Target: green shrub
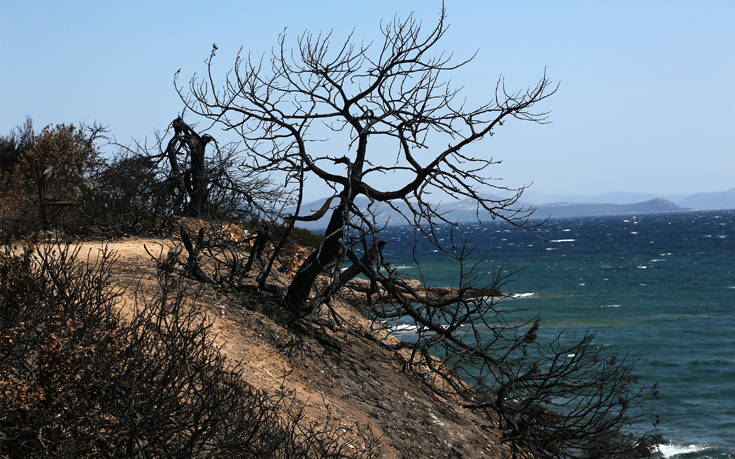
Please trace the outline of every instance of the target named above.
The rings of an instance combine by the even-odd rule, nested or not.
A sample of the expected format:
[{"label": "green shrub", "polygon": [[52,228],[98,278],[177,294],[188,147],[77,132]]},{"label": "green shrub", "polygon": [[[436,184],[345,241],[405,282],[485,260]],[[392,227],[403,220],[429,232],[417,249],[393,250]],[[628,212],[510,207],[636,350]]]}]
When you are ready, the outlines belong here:
[{"label": "green shrub", "polygon": [[313,233],[308,230],[296,227],[295,226],[291,232],[291,236],[295,242],[305,247],[314,248],[318,248],[323,240],[323,236],[318,234]]}]

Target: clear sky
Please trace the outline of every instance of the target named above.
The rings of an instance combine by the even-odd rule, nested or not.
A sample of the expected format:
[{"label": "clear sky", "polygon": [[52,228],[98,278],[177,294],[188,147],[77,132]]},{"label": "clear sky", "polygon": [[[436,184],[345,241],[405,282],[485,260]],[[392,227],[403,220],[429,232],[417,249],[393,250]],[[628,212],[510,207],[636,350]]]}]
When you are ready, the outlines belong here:
[{"label": "clear sky", "polygon": [[[494,157],[504,161],[494,174],[510,186],[534,182],[533,191],[558,194],[621,191],[684,193],[725,190],[735,186],[735,3],[731,1],[502,2],[486,1],[446,1],[450,29],[441,47],[463,58],[479,50],[478,58],[452,79],[465,85],[468,98],[481,100],[490,94],[501,72],[511,86],[521,88],[536,81],[547,67],[549,76],[562,84],[557,94],[543,107],[552,110],[550,126],[511,124],[499,129],[489,145]],[[284,27],[292,38],[304,30],[333,31],[340,38],[354,28],[359,39],[377,39],[379,19],[413,12],[428,25],[439,16],[440,1],[298,1],[137,2],[3,0],[0,4],[3,25],[0,29],[0,133],[5,134],[31,114],[37,127],[56,122],[97,121],[109,127],[119,141],[150,136],[155,129],[164,129],[183,107],[172,86],[173,74],[181,67],[184,78],[203,70],[213,42],[219,46],[218,61],[223,70],[230,67],[240,46],[259,54],[269,50]]]}]

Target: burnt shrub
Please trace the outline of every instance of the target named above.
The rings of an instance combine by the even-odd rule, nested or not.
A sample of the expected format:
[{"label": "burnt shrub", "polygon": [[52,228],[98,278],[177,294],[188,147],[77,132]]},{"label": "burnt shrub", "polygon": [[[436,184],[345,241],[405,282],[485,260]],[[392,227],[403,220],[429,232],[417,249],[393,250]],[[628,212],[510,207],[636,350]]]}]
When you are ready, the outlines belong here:
[{"label": "burnt shrub", "polygon": [[[82,253],[78,248],[56,245],[18,251],[6,246],[0,254],[0,455],[12,457],[88,456],[183,457],[221,455],[228,457],[344,457],[350,452],[330,419],[318,424],[302,423],[302,413],[287,395],[270,395],[243,382],[241,368],[228,363],[214,342],[210,325],[201,309],[183,299],[193,293],[181,280],[161,271],[155,294],[137,294],[132,313],[124,318],[118,312],[119,293],[109,286],[110,269],[115,257],[108,251]],[[373,456],[374,439],[365,430],[365,456]]]},{"label": "burnt shrub", "polygon": [[119,156],[114,158],[97,172],[93,178],[93,187],[78,211],[79,223],[72,225],[72,232],[79,233],[86,229],[93,232],[103,230],[109,235],[158,233],[171,216],[172,199],[170,195],[168,184],[160,180],[155,171],[155,166],[148,158],[137,156]]}]

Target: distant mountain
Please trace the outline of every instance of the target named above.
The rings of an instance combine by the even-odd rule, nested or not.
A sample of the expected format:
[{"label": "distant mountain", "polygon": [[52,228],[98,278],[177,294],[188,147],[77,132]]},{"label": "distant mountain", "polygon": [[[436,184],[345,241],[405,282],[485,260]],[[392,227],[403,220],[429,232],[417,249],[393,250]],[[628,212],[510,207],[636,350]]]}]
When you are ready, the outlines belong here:
[{"label": "distant mountain", "polygon": [[735,208],[735,188],[726,191],[689,194],[662,194],[627,192],[615,192],[592,195],[575,194],[565,195],[546,194],[529,190],[524,193],[524,200],[537,205],[549,205],[559,203],[582,204],[596,204],[601,203],[622,205],[635,204],[659,198],[672,202],[685,209],[701,210],[730,209]]},{"label": "distant mountain", "polygon": [[678,203],[683,207],[701,210],[730,209],[735,208],[735,188],[721,192],[695,193],[684,198]]},{"label": "distant mountain", "polygon": [[[689,195],[679,194],[672,194],[660,196],[648,193],[616,192],[594,195],[554,195],[528,191],[523,196],[525,203],[518,202],[516,207],[525,207],[538,206],[534,218],[552,218],[672,212],[690,210],[735,209],[735,188],[721,192],[698,193]],[[438,204],[440,212],[445,213],[449,219],[459,222],[477,221],[478,215],[482,221],[490,218],[486,211],[477,213],[475,201],[467,199],[457,201]],[[395,225],[408,223],[395,210],[384,204],[379,204],[372,207],[377,216],[378,223]],[[321,229],[326,227],[330,213],[316,222],[298,222],[297,226],[309,229]],[[302,205],[302,215],[312,213],[320,208],[326,200],[323,199]],[[356,202],[361,209],[367,208],[368,200],[361,196]],[[397,202],[398,209],[405,210],[407,205]],[[486,196],[492,199],[499,199],[495,197]]]},{"label": "distant mountain", "polygon": [[656,198],[647,201],[631,204],[589,203],[590,204],[568,203],[556,203],[541,205],[533,216],[542,218],[551,217],[555,218],[568,217],[596,216],[609,215],[636,214],[672,212],[686,210],[670,201],[660,198]]},{"label": "distant mountain", "polygon": [[542,193],[529,190],[522,195],[526,201],[539,205],[558,203],[576,203],[595,204],[599,203],[614,204],[636,204],[658,198],[668,200],[680,205],[680,201],[689,196],[685,194],[660,194],[637,192],[611,192],[600,194],[589,195],[579,194],[559,195]]},{"label": "distant mountain", "polygon": [[[686,210],[667,200],[657,198],[646,201],[632,204],[586,203],[552,203],[539,206],[533,217],[538,218],[553,218],[652,213],[672,212]],[[467,199],[448,203],[438,204],[438,210],[446,215],[448,219],[459,222],[477,221],[478,215],[481,220],[489,220],[489,214],[484,211],[478,213],[474,201]],[[408,223],[395,210],[384,204],[377,204],[372,207],[378,224],[384,224],[399,225]],[[314,222],[298,222],[297,226],[308,229],[321,229],[326,228],[330,212],[324,218]],[[319,200],[311,203],[304,204],[302,214],[310,213],[320,208],[325,200]],[[361,196],[356,202],[357,206],[362,209],[367,208],[368,200]],[[401,210],[406,210],[406,204],[395,204]],[[518,203],[517,207],[528,207],[528,204]]]}]

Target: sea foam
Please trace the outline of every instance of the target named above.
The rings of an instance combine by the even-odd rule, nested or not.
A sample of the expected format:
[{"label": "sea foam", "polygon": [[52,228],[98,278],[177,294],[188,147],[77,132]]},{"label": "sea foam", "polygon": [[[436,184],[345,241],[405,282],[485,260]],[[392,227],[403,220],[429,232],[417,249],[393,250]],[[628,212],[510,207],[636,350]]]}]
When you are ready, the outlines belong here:
[{"label": "sea foam", "polygon": [[391,333],[415,333],[418,329],[416,325],[408,324],[400,324],[390,327],[389,328]]},{"label": "sea foam", "polygon": [[513,299],[528,298],[532,297],[536,295],[534,292],[527,292],[525,293],[521,293],[509,294],[508,297]]},{"label": "sea foam", "polygon": [[695,453],[709,448],[711,446],[700,444],[682,444],[670,442],[665,444],[656,445],[656,451],[665,458],[671,458],[679,455]]},{"label": "sea foam", "polygon": [[[418,332],[419,327],[415,324],[395,324],[397,325],[388,326],[387,328],[390,333],[395,334],[414,334]],[[449,325],[445,324],[440,326],[445,329],[449,328]],[[425,328],[423,330],[427,331]]]}]

